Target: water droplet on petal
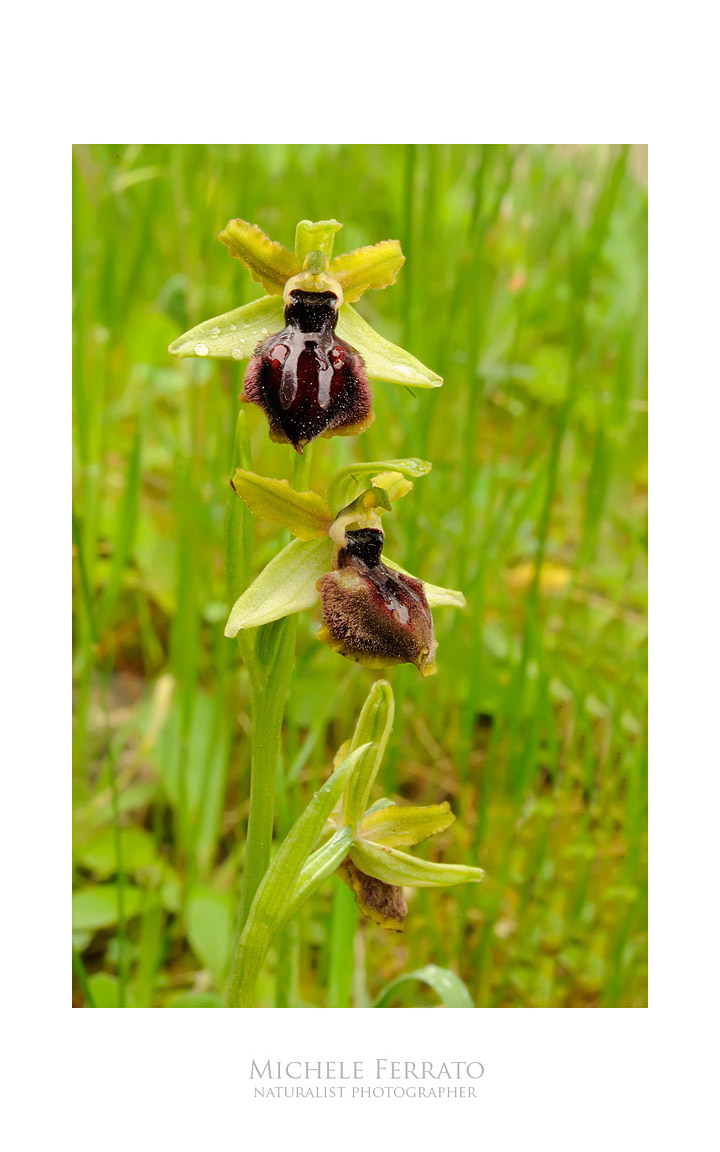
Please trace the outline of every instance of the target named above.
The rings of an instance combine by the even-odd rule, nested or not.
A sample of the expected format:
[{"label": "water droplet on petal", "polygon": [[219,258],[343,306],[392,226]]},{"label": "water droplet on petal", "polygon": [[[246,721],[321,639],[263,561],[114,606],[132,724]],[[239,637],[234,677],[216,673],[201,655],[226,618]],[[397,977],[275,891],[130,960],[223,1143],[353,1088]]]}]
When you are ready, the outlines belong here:
[{"label": "water droplet on petal", "polygon": [[194,353],[198,356],[207,356],[209,352],[208,346],[203,343],[199,343],[194,346]]},{"label": "water droplet on petal", "polygon": [[210,331],[209,335],[214,337],[220,334],[220,327],[216,326]]},{"label": "water droplet on petal", "polygon": [[264,335],[268,334],[268,330],[267,327],[262,327],[261,329],[261,333]]},{"label": "water droplet on petal", "polygon": [[237,360],[243,359],[244,354],[243,349],[239,347],[232,348],[232,357]]}]

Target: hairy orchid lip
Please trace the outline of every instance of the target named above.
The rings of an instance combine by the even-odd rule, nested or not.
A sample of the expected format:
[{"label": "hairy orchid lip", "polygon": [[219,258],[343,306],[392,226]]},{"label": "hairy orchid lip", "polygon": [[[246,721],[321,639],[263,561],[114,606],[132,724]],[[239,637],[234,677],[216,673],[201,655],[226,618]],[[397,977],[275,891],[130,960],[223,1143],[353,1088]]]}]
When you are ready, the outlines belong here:
[{"label": "hairy orchid lip", "polygon": [[323,606],[323,625],[318,635],[341,655],[370,667],[385,667],[402,663],[414,663],[424,677],[434,673],[435,642],[432,617],[421,581],[388,568],[382,561],[383,532],[377,529],[368,528],[346,532],[344,546],[337,552],[336,569],[320,578],[317,584]]},{"label": "hairy orchid lip", "polygon": [[401,887],[388,884],[363,872],[348,855],[337,869],[339,874],[352,890],[361,913],[380,926],[393,931],[402,931],[409,910]]},{"label": "hairy orchid lip", "polygon": [[363,430],[373,419],[372,400],[362,358],[351,346],[336,337],[338,297],[332,292],[312,292],[296,289],[290,293],[285,311],[286,328],[266,339],[256,348],[245,375],[242,398],[261,407],[268,418],[271,438],[280,442],[289,442],[301,453],[305,444],[322,434],[351,434]]}]

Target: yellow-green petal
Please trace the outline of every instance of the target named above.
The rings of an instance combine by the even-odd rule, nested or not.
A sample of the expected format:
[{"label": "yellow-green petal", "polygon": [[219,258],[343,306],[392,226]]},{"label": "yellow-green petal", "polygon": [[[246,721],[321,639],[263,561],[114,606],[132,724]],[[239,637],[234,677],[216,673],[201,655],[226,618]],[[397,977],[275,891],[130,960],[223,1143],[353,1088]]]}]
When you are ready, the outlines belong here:
[{"label": "yellow-green petal", "polygon": [[364,872],[374,876],[388,884],[418,887],[442,887],[468,882],[480,882],[485,876],[484,870],[464,865],[442,864],[425,861],[389,847],[383,848],[361,840],[355,840],[350,855],[355,864]]},{"label": "yellow-green petal", "polygon": [[365,815],[361,824],[359,836],[364,840],[380,846],[393,847],[413,846],[439,833],[449,827],[455,819],[448,802],[423,807],[390,805]]},{"label": "yellow-green petal", "polygon": [[282,300],[276,296],[265,296],[258,300],[203,322],[176,339],[169,347],[169,353],[180,358],[195,356],[241,360],[250,359],[257,345],[271,333],[280,331],[284,326],[284,313]]},{"label": "yellow-green petal", "polygon": [[316,584],[320,576],[329,571],[332,563],[332,544],[327,537],[319,540],[293,541],[271,561],[236,602],[231,611],[225,630],[225,636],[233,637],[242,629],[254,628],[313,606],[320,599]]},{"label": "yellow-green petal", "polygon": [[363,247],[337,257],[330,265],[330,272],[341,284],[345,301],[350,302],[356,301],[367,289],[382,289],[395,283],[399,270],[405,261],[400,244],[397,240],[386,240],[373,245]]},{"label": "yellow-green petal", "polygon": [[393,503],[407,494],[413,489],[413,483],[402,475],[402,473],[394,471],[386,471],[372,478],[372,486],[384,491],[391,503]]},{"label": "yellow-green petal", "polygon": [[326,536],[333,519],[332,513],[322,497],[311,491],[296,492],[286,480],[267,478],[243,469],[237,469],[231,484],[237,494],[248,506],[254,515],[273,523],[280,524],[290,530],[299,540],[306,541]]},{"label": "yellow-green petal", "polygon": [[307,220],[301,221],[297,224],[295,238],[295,252],[298,263],[302,267],[309,252],[314,251],[319,251],[325,254],[329,263],[331,258],[335,234],[344,226],[335,219],[328,220],[314,222]]},{"label": "yellow-green petal", "polygon": [[230,254],[241,262],[251,273],[254,280],[260,283],[268,293],[281,295],[286,281],[302,269],[295,254],[277,242],[273,241],[257,226],[241,219],[229,220],[225,228],[219,235],[221,242],[227,246]]},{"label": "yellow-green petal", "polygon": [[424,365],[409,353],[385,339],[368,324],[350,304],[344,303],[339,311],[336,331],[338,336],[358,351],[364,359],[367,374],[371,379],[389,382],[416,388],[433,388],[442,386],[442,378]]}]

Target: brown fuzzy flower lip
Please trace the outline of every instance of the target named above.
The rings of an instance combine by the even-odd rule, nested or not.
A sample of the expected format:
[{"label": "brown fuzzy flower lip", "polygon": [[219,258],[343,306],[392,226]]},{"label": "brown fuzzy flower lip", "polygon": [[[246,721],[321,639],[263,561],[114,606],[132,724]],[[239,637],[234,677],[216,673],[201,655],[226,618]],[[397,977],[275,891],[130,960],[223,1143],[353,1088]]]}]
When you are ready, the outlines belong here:
[{"label": "brown fuzzy flower lip", "polygon": [[335,336],[340,301],[334,292],[310,292],[296,289],[290,292],[284,312],[286,327],[268,337],[256,347],[245,375],[242,399],[257,405],[265,412],[269,422],[271,439],[290,444],[301,454],[306,444],[320,435],[351,434],[364,430],[374,418],[371,395],[362,359],[355,349]]},{"label": "brown fuzzy flower lip", "polygon": [[345,533],[345,545],[338,551],[335,570],[320,578],[317,585],[321,595],[324,622],[319,636],[343,656],[371,667],[386,667],[401,663],[414,663],[425,677],[435,672],[434,657],[436,649],[432,617],[421,581],[390,569],[382,562],[383,531],[367,528]]},{"label": "brown fuzzy flower lip", "polygon": [[338,873],[354,893],[356,902],[362,914],[380,926],[393,931],[402,931],[408,910],[402,887],[389,884],[365,873],[358,868],[348,855],[338,869]]}]

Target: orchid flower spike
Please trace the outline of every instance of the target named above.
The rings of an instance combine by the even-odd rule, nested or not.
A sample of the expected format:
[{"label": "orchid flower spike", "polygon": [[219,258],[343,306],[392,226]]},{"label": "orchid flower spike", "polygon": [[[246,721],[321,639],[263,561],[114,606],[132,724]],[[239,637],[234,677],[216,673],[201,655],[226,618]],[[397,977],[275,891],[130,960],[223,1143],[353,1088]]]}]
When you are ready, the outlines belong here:
[{"label": "orchid flower spike", "polygon": [[353,435],[364,431],[374,419],[369,382],[370,378],[421,388],[439,387],[443,380],[408,353],[378,335],[351,306],[367,289],[382,289],[394,283],[404,259],[398,240],[383,241],[331,259],[335,233],[343,226],[335,220],[297,224],[294,253],[265,235],[259,227],[238,219],[230,221],[219,238],[269,294],[261,299],[196,326],[169,345],[171,355],[249,359],[241,399],[259,406],[267,416],[272,441],[292,444],[299,453],[316,436]]},{"label": "orchid flower spike", "polygon": [[383,668],[402,663],[413,663],[424,677],[434,673],[436,648],[431,607],[442,605],[465,607],[463,593],[429,584],[410,575],[382,554],[384,538],[381,515],[392,508],[392,502],[412,490],[412,479],[426,474],[431,466],[422,460],[406,459],[353,465],[340,471],[330,481],[324,499],[313,492],[295,492],[287,482],[266,478],[239,468],[231,484],[255,515],[288,528],[297,538],[265,567],[233,606],[224,634],[233,637],[242,629],[254,628],[322,602],[323,623],[317,636],[340,654],[370,668]]}]

